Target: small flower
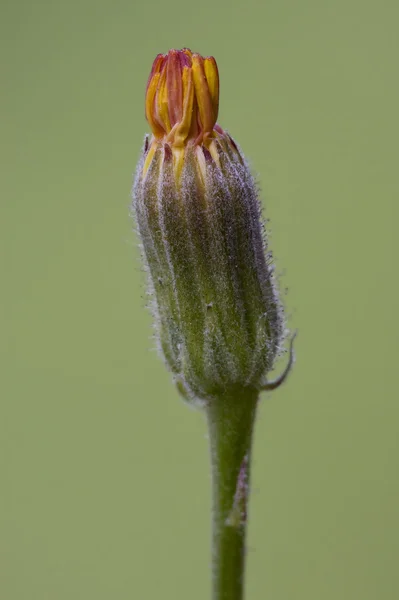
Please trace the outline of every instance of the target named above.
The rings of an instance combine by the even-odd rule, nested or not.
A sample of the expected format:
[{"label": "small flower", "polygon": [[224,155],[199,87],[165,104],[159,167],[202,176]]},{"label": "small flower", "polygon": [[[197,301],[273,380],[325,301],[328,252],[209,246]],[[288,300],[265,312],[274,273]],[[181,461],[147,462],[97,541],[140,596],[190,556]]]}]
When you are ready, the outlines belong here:
[{"label": "small flower", "polygon": [[156,56],[148,81],[146,95],[146,116],[152,131],[152,140],[146,139],[137,170],[133,193],[133,202],[148,272],[160,345],[167,364],[175,377],[178,388],[186,397],[198,401],[208,401],[225,393],[246,388],[261,390],[281,346],[284,328],[283,314],[276,289],[266,242],[257,188],[242,153],[235,142],[217,123],[219,96],[219,79],[217,66],[214,58],[203,58],[187,49]]}]

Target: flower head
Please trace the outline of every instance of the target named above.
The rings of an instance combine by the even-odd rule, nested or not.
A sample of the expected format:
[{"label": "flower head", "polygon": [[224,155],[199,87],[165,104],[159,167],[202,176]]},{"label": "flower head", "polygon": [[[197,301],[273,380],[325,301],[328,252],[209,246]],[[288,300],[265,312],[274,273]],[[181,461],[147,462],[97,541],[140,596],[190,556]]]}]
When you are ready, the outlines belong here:
[{"label": "flower head", "polygon": [[153,64],[146,89],[146,116],[152,131],[151,140],[146,139],[137,171],[133,193],[136,216],[154,300],[153,304],[161,350],[179,388],[188,398],[208,400],[233,389],[249,388],[259,390],[279,351],[283,335],[284,323],[264,234],[257,188],[243,155],[229,134],[217,125],[219,94],[219,79],[216,61],[184,49],[157,56]]}]

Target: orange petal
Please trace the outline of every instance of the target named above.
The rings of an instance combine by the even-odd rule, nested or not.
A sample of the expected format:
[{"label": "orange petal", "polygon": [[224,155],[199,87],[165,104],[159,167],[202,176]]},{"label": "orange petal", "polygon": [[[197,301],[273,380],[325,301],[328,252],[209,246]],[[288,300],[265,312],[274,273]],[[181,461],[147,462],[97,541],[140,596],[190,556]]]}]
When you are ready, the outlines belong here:
[{"label": "orange petal", "polygon": [[182,68],[179,51],[171,50],[168,55],[166,80],[168,108],[169,118],[171,127],[172,127],[181,120],[183,111],[183,105],[182,107],[183,99]]}]

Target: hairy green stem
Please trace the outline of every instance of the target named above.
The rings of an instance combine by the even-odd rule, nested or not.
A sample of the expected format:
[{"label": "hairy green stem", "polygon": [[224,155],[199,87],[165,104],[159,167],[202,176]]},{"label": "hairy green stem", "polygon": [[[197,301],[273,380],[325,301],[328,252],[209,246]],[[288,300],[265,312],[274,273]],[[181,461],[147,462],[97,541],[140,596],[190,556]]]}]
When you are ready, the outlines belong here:
[{"label": "hairy green stem", "polygon": [[237,393],[223,396],[209,403],[207,410],[210,441],[212,472],[213,502],[212,552],[213,587],[212,600],[242,600],[244,588],[245,546],[249,484],[250,457],[253,428],[258,397],[258,392],[252,389],[239,390]]}]

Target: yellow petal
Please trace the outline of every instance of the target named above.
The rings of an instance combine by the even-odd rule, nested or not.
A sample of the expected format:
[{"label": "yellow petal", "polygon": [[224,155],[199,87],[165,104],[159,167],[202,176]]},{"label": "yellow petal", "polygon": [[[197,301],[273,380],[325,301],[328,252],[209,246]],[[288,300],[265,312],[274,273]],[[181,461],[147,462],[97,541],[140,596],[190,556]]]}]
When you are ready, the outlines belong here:
[{"label": "yellow petal", "polygon": [[215,59],[212,57],[207,57],[204,61],[204,69],[207,82],[211,98],[213,109],[213,116],[215,123],[218,115],[219,97],[219,77],[217,65]]},{"label": "yellow petal", "polygon": [[167,71],[165,67],[160,75],[156,97],[155,102],[155,107],[157,119],[159,123],[163,126],[164,130],[168,133],[170,132],[171,128],[169,117],[168,104],[167,76]]},{"label": "yellow petal", "polygon": [[183,113],[181,121],[176,129],[174,141],[176,145],[183,145],[190,132],[193,115],[194,91],[194,87],[191,68],[187,67],[184,67],[182,76],[183,84]]},{"label": "yellow petal", "polygon": [[212,101],[205,74],[204,65],[204,60],[199,54],[193,54],[192,61],[194,62],[192,67],[196,98],[199,110],[199,113],[202,126],[202,134],[208,134],[212,132],[215,121],[213,113]]}]

